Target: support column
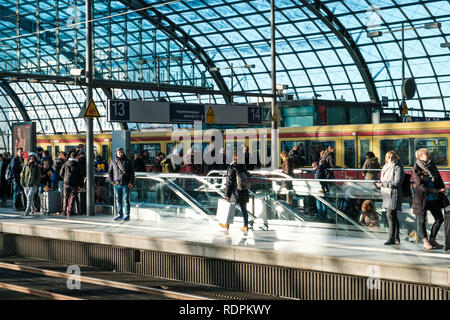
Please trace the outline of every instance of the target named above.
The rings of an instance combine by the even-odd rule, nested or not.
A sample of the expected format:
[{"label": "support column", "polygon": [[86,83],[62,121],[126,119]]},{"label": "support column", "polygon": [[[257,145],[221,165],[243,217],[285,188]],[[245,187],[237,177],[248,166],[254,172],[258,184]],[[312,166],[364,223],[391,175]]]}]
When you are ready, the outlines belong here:
[{"label": "support column", "polygon": [[278,161],[279,157],[278,152],[279,136],[277,119],[273,119],[276,109],[276,61],[275,38],[275,6],[274,4],[275,0],[271,0],[271,60],[272,68],[271,72],[272,88],[272,96],[273,94],[271,105],[272,122],[271,131],[271,166],[272,170],[278,169]]},{"label": "support column", "polygon": [[[95,214],[94,207],[94,166],[93,137],[93,118],[86,118],[86,165],[87,173],[86,194],[87,216],[92,216]],[[87,87],[86,92],[86,109],[89,105],[89,103],[93,96],[93,90],[92,81],[93,77],[92,41],[92,23],[90,22],[92,18],[93,0],[86,0],[86,63],[85,70]]]}]

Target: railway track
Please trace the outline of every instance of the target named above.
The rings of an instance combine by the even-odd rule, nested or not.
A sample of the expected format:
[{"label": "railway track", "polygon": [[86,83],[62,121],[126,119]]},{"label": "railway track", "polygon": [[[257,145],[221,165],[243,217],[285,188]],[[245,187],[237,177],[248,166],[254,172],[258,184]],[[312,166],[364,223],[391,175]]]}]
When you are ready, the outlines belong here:
[{"label": "railway track", "polygon": [[[69,266],[49,261],[18,257],[0,257],[0,300],[11,299],[19,300],[24,299],[53,300],[112,300],[116,299],[125,300],[213,300],[274,299],[274,297],[265,296],[208,286],[204,286],[173,280],[162,279],[139,275],[99,270],[94,268],[73,266]],[[74,272],[77,268],[79,273]]]},{"label": "railway track", "polygon": [[4,292],[11,291],[29,296],[33,296],[49,300],[86,300],[102,298],[110,299],[115,296],[121,299],[139,299],[190,300],[211,300],[211,298],[177,292],[161,288],[157,288],[104,279],[97,277],[92,277],[28,266],[23,264],[3,262],[0,261],[0,288]]}]

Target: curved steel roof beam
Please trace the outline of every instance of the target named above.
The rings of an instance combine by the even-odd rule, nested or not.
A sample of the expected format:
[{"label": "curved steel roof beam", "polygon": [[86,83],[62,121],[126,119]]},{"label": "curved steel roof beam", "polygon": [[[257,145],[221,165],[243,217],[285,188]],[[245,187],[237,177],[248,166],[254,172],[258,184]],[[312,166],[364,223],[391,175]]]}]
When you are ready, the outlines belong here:
[{"label": "curved steel roof beam", "polygon": [[373,78],[363,56],[359,50],[357,45],[354,41],[350,34],[344,26],[332,12],[319,0],[314,0],[314,4],[307,0],[300,0],[300,2],[319,18],[338,38],[343,44],[359,69],[361,76],[365,84],[370,98],[372,102],[379,103],[380,101]]},{"label": "curved steel roof beam", "polygon": [[[0,81],[0,85],[4,90],[10,97],[16,106],[20,113],[23,119],[23,121],[31,121],[31,120],[27,112],[25,107],[19,98],[16,93],[7,82],[2,81],[1,83]],[[11,126],[8,120],[8,124]]]},{"label": "curved steel roof beam", "polygon": [[[218,86],[221,91],[226,92],[230,92],[222,76],[219,71],[210,71],[210,69],[216,67],[212,60],[198,43],[188,34],[184,30],[180,28],[171,20],[166,17],[157,10],[150,7],[149,11],[153,12],[156,16],[156,18],[152,17],[145,11],[139,11],[138,13],[158,29],[164,32],[176,41],[193,53],[196,58],[203,64]],[[144,8],[149,5],[141,0],[115,0],[120,2],[131,9],[135,10]],[[230,95],[224,95],[224,99],[227,103],[231,103]]]}]

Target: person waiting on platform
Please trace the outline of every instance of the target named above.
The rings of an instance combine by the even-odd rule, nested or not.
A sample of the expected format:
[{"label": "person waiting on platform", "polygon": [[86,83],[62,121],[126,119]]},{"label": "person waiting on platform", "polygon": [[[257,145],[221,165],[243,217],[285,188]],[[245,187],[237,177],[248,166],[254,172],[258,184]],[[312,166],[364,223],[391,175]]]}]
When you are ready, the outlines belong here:
[{"label": "person waiting on platform", "polygon": [[382,208],[386,209],[386,213],[389,229],[389,239],[384,243],[387,245],[400,244],[400,239],[399,235],[400,227],[397,212],[401,210],[403,197],[402,192],[402,184],[404,177],[404,171],[403,166],[399,157],[394,151],[388,151],[385,156],[385,164],[382,169],[381,174],[381,181],[376,183],[377,187],[381,187],[382,198],[383,198]]},{"label": "person waiting on platform", "polygon": [[147,172],[146,167],[144,159],[143,159],[141,154],[137,152],[138,153],[135,153],[133,161],[133,168],[134,172]]},{"label": "person waiting on platform", "polygon": [[[366,153],[366,159],[362,167],[362,169],[378,169],[382,168],[377,158],[374,153],[370,151]],[[379,172],[370,170],[371,171],[366,171],[362,170],[362,175],[364,176],[365,180],[377,180],[378,178],[378,173]]]},{"label": "person waiting on platform", "polygon": [[76,156],[77,151],[71,151],[69,154],[69,158],[62,166],[60,171],[60,175],[63,179],[64,187],[62,213],[66,213],[67,217],[74,214],[74,209],[75,203],[80,209],[78,195],[78,191],[82,189],[84,176],[83,178],[82,169],[79,160]]},{"label": "person waiting on platform", "polygon": [[20,175],[20,183],[24,190],[27,200],[27,204],[25,212],[25,215],[34,214],[36,210],[34,199],[34,194],[35,194],[40,183],[41,177],[41,169],[38,165],[37,160],[37,156],[34,152],[30,152],[28,157],[27,162],[24,166],[22,171]]},{"label": "person waiting on platform", "polygon": [[[312,162],[312,167],[315,172],[315,179],[327,179],[326,171],[327,171],[325,164],[320,165],[317,161]],[[321,201],[317,199],[316,201],[317,213],[317,220],[320,221],[326,221],[327,219],[327,208],[325,204]],[[329,191],[328,183],[321,181],[320,184],[322,188],[323,194],[326,195]]]},{"label": "person waiting on platform", "polygon": [[[288,152],[284,151],[281,153],[282,163],[282,173],[283,173],[291,177],[294,177],[294,161],[293,157],[289,156],[288,157]],[[291,207],[292,205],[292,198],[293,188],[292,181],[283,181],[282,184],[282,188],[286,188],[287,190],[286,197],[286,201]]]},{"label": "person waiting on platform", "polygon": [[152,172],[155,173],[161,173],[162,171],[161,161],[164,160],[165,156],[164,153],[160,152],[159,152],[155,158],[154,163],[152,167]]},{"label": "person waiting on platform", "polygon": [[134,188],[135,174],[131,162],[125,154],[123,148],[116,148],[116,157],[110,164],[108,173],[110,182],[114,187],[114,191],[116,200],[117,216],[112,220],[117,221],[123,218],[123,221],[129,221],[130,217],[130,190]]},{"label": "person waiting on platform", "polygon": [[304,167],[305,163],[304,159],[301,155],[300,153],[299,146],[295,145],[294,146],[290,152],[289,152],[288,156],[293,158],[294,166],[295,169],[299,168]]},{"label": "person waiting on platform", "polygon": [[53,174],[52,181],[53,179],[53,189],[55,190],[59,190],[59,191],[61,195],[61,199],[63,198],[64,190],[64,183],[63,178],[64,177],[60,176],[60,171],[63,165],[67,160],[67,153],[63,151],[60,151],[59,154],[58,159],[55,160],[53,166],[54,171]]},{"label": "person waiting on platform", "polygon": [[320,153],[320,157],[319,166],[321,166],[325,165],[325,166],[327,170],[327,178],[332,179],[336,178],[335,177],[334,172],[328,169],[334,168],[336,167],[335,162],[335,148],[332,146],[328,146],[328,148]]},{"label": "person waiting on platform", "polygon": [[23,150],[22,148],[17,148],[16,152],[16,156],[11,161],[9,165],[8,172],[6,173],[8,181],[12,184],[13,206],[15,211],[20,211],[21,205],[21,199],[20,195],[22,190],[22,187],[20,183],[20,176],[22,169],[24,165]]},{"label": "person waiting on platform", "polygon": [[[234,153],[233,158],[233,162],[229,166],[227,170],[225,196],[225,200],[229,201],[234,202],[240,206],[244,221],[244,225],[240,230],[244,232],[248,232],[248,214],[246,206],[249,201],[249,193],[247,183],[250,176],[246,168],[245,164],[237,164],[238,157],[238,153]],[[221,227],[228,229],[229,225],[220,224]]]},{"label": "person waiting on platform", "polygon": [[[413,213],[418,216],[419,226],[419,236],[423,239],[424,249],[428,250],[433,249],[441,249],[444,247],[436,242],[436,237],[444,218],[441,209],[446,206],[443,202],[443,197],[446,197],[445,193],[446,189],[442,178],[439,172],[431,158],[429,151],[425,148],[421,148],[416,151],[416,161],[413,167],[413,173],[415,185],[415,190],[413,200]],[[434,219],[434,223],[431,229],[430,237],[428,240],[426,227],[427,215],[427,211],[430,211]]]}]

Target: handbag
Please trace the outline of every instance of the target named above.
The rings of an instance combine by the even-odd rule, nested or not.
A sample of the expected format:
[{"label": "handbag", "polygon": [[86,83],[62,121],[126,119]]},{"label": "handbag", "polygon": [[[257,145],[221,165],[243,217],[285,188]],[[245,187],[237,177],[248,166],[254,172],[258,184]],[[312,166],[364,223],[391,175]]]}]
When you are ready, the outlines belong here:
[{"label": "handbag", "polygon": [[439,193],[438,198],[439,203],[441,208],[445,208],[450,205],[450,202],[447,197],[444,193]]}]

